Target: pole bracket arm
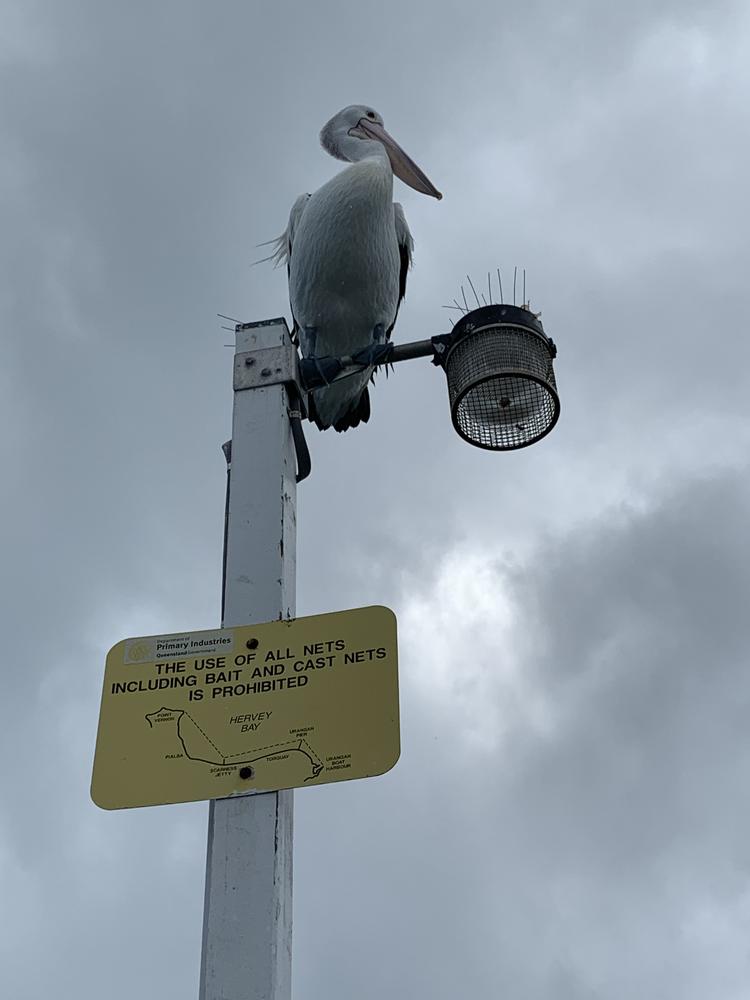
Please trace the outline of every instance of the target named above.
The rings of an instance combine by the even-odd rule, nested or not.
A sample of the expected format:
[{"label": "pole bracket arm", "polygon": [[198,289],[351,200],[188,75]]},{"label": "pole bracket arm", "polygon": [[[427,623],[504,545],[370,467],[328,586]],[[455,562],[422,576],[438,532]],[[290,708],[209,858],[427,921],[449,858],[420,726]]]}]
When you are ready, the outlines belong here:
[{"label": "pole bracket arm", "polygon": [[299,385],[299,366],[297,350],[290,339],[280,345],[237,353],[234,360],[234,371],[233,386],[235,391],[259,388],[275,385],[293,383]]}]

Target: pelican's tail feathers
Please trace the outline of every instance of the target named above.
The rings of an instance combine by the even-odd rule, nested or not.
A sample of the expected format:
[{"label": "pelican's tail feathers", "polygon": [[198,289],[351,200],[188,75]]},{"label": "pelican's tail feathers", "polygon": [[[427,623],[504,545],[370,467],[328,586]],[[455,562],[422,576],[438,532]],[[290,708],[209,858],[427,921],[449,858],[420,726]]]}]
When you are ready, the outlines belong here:
[{"label": "pelican's tail feathers", "polygon": [[326,414],[321,414],[321,410],[316,405],[316,392],[310,393],[308,400],[308,407],[309,417],[321,431],[332,427],[339,432],[345,431],[369,420],[371,411],[369,393],[366,386],[361,393],[342,414],[331,417]]},{"label": "pelican's tail feathers", "polygon": [[338,420],[333,425],[336,431],[342,432],[355,427],[361,423],[365,423],[369,421],[371,410],[369,392],[367,388],[365,388],[356,403]]}]

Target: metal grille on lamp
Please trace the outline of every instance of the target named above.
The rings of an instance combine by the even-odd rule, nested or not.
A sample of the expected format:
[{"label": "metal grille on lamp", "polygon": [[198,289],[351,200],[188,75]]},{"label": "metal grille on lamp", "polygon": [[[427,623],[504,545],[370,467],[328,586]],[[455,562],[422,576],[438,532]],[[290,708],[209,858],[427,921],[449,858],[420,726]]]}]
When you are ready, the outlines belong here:
[{"label": "metal grille on lamp", "polygon": [[[516,307],[496,307],[474,310],[456,325],[456,337],[441,362],[446,372],[452,419],[457,432],[472,444],[491,450],[512,450],[532,444],[548,433],[558,419],[560,407],[553,368],[554,346],[544,333],[532,328],[542,326],[536,318]],[[503,316],[480,315],[502,309]],[[519,317],[525,325],[517,325]]]}]

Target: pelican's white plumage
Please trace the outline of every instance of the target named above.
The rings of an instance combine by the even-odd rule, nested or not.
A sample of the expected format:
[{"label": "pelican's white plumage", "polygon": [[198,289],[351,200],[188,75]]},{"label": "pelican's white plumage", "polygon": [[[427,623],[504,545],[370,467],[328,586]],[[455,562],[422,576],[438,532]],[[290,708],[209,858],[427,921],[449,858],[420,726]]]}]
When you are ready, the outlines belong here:
[{"label": "pelican's white plumage", "polygon": [[[330,120],[321,132],[321,144],[330,154],[351,164],[312,194],[301,195],[293,205],[287,229],[276,242],[275,260],[288,262],[290,300],[295,327],[303,357],[349,356],[389,338],[405,291],[406,274],[411,262],[413,242],[401,205],[393,203],[393,173],[419,191],[440,198],[440,194],[385,130],[380,115],[365,105],[350,105]],[[321,429],[345,430],[369,419],[370,406],[367,386],[373,367],[368,367],[360,373],[311,393],[311,416]]]}]

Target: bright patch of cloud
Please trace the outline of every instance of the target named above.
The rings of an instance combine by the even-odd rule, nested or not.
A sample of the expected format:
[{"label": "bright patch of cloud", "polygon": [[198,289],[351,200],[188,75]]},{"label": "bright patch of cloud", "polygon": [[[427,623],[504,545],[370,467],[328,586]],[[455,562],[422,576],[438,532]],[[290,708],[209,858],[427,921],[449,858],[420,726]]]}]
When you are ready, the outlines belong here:
[{"label": "bright patch of cloud", "polygon": [[456,732],[469,742],[493,749],[510,731],[529,727],[542,731],[551,724],[549,708],[524,671],[524,655],[527,645],[518,609],[514,603],[508,569],[493,553],[481,553],[467,547],[449,552],[422,590],[410,588],[400,619],[402,654],[406,683],[412,683],[433,712],[452,718]]}]

